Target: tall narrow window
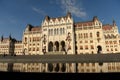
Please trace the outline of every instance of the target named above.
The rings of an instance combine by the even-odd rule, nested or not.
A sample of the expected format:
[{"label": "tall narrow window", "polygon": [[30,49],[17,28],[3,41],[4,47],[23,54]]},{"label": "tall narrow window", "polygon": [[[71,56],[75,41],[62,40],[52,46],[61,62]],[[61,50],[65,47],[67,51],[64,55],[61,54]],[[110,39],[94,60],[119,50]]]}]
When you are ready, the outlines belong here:
[{"label": "tall narrow window", "polygon": [[60,34],[62,34],[62,28],[60,28]]},{"label": "tall narrow window", "polygon": [[85,32],[84,34],[84,38],[86,38]]},{"label": "tall narrow window", "polygon": [[25,36],[25,42],[27,42],[27,38]]},{"label": "tall narrow window", "polygon": [[86,38],[88,38],[88,33],[86,33]]},{"label": "tall narrow window", "polygon": [[65,34],[65,29],[63,27],[63,34]]},{"label": "tall narrow window", "polygon": [[56,35],[56,29],[54,29],[54,35]]},{"label": "tall narrow window", "polygon": [[30,37],[30,41],[31,43],[31,39]]},{"label": "tall narrow window", "polygon": [[48,33],[50,36],[51,34],[51,32],[49,28]]},{"label": "tall narrow window", "polygon": [[94,49],[94,47],[95,46],[91,45],[91,49]]},{"label": "tall narrow window", "polygon": [[57,36],[59,33],[59,31],[57,27]]},{"label": "tall narrow window", "polygon": [[98,31],[97,33],[97,37],[100,37],[100,33]]},{"label": "tall narrow window", "polygon": [[81,38],[83,38],[82,32],[81,34]]},{"label": "tall narrow window", "polygon": [[51,35],[53,35],[53,29],[51,29]]},{"label": "tall narrow window", "polygon": [[88,49],[88,45],[85,45],[85,49]]},{"label": "tall narrow window", "polygon": [[92,33],[90,33],[90,38],[92,38]]},{"label": "tall narrow window", "polygon": [[83,46],[80,46],[80,50],[83,50]]},{"label": "tall narrow window", "polygon": [[79,33],[78,35],[79,39],[81,37]]}]

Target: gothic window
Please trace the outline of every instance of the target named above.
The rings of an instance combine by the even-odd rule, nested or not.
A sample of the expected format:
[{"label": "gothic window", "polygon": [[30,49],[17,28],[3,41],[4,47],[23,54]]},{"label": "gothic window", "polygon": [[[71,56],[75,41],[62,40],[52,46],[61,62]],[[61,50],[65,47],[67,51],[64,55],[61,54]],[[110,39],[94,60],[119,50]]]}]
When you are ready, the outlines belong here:
[{"label": "gothic window", "polygon": [[116,47],[115,50],[116,51],[117,51]]},{"label": "gothic window", "polygon": [[81,38],[83,38],[82,32],[81,34]]},{"label": "gothic window", "polygon": [[31,39],[30,37],[30,41],[31,43]]},{"label": "gothic window", "polygon": [[48,33],[50,36],[51,34],[51,32],[49,28]]},{"label": "gothic window", "polygon": [[85,45],[85,49],[88,49],[88,45]]},{"label": "gothic window", "polygon": [[62,28],[60,28],[60,34],[62,34]]},{"label": "gothic window", "polygon": [[96,35],[98,36],[96,37],[100,37],[100,33],[98,31]]},{"label": "gothic window", "polygon": [[57,27],[57,36],[59,33],[59,31]]},{"label": "gothic window", "polygon": [[27,38],[25,36],[25,42],[27,42]]},{"label": "gothic window", "polygon": [[93,40],[90,40],[90,43],[93,43]]},{"label": "gothic window", "polygon": [[63,27],[63,34],[65,34],[65,29]]},{"label": "gothic window", "polygon": [[114,44],[117,44],[117,41],[114,41]]},{"label": "gothic window", "polygon": [[94,49],[94,47],[95,46],[91,45],[91,49]]},{"label": "gothic window", "polygon": [[90,38],[92,38],[92,33],[90,33]]},{"label": "gothic window", "polygon": [[84,32],[84,38],[86,38],[86,34]]},{"label": "gothic window", "polygon": [[35,48],[33,48],[33,51],[35,51]]},{"label": "gothic window", "polygon": [[29,51],[31,51],[31,48],[29,48]]},{"label": "gothic window", "polygon": [[86,38],[88,38],[88,33],[86,33]]},{"label": "gothic window", "polygon": [[81,37],[79,33],[78,35],[79,39]]},{"label": "gothic window", "polygon": [[51,29],[51,35],[53,35],[53,29]]},{"label": "gothic window", "polygon": [[39,51],[39,48],[37,46],[37,51]]},{"label": "gothic window", "polygon": [[80,50],[83,50],[83,46],[80,46]]},{"label": "gothic window", "polygon": [[88,43],[87,39],[86,41],[85,39],[85,43]]},{"label": "gothic window", "polygon": [[54,35],[56,35],[56,29],[54,29]]},{"label": "gothic window", "polygon": [[109,41],[110,44],[112,44],[112,41]]},{"label": "gothic window", "polygon": [[82,43],[82,41],[79,42]]}]

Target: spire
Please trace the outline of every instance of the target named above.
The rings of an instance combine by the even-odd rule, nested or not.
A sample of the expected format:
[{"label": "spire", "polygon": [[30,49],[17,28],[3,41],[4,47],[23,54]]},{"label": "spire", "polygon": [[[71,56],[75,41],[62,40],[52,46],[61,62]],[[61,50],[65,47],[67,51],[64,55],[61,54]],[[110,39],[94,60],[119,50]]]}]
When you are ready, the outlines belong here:
[{"label": "spire", "polygon": [[70,17],[71,19],[71,12],[68,11],[67,13],[67,17]]},{"label": "spire", "polygon": [[12,39],[11,35],[10,33],[9,37],[10,41]]},{"label": "spire", "polygon": [[94,21],[98,20],[97,16],[94,16],[93,18],[93,22]]},{"label": "spire", "polygon": [[3,34],[1,37],[1,42],[3,39]]},{"label": "spire", "polygon": [[116,26],[116,23],[114,19],[113,20],[113,26]]},{"label": "spire", "polygon": [[49,21],[50,17],[48,16],[46,16],[45,19],[47,21]]}]

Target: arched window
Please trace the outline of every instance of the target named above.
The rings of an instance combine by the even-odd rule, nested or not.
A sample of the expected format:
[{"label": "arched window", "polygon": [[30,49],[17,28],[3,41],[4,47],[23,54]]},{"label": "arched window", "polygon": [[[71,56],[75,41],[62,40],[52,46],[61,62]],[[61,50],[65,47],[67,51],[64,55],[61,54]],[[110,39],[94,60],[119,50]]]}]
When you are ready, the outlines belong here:
[{"label": "arched window", "polygon": [[56,35],[56,29],[54,29],[54,35]]},{"label": "arched window", "polygon": [[82,32],[81,34],[81,38],[83,38]]},{"label": "arched window", "polygon": [[60,28],[60,34],[62,34],[62,28]]},{"label": "arched window", "polygon": [[59,31],[57,27],[57,36],[59,33]]},{"label": "arched window", "polygon": [[102,50],[102,48],[99,44],[97,47],[98,49],[97,53],[100,54]]},{"label": "arched window", "polygon": [[80,50],[83,50],[83,46],[80,46]]},{"label": "arched window", "polygon": [[51,29],[51,35],[53,35],[53,29]]},{"label": "arched window", "polygon": [[92,33],[90,33],[90,38],[92,38]]},{"label": "arched window", "polygon": [[25,36],[25,42],[27,42],[27,38]]},{"label": "arched window", "polygon": [[88,45],[85,45],[85,49],[88,49]]},{"label": "arched window", "polygon": [[91,49],[94,49],[94,47],[95,46],[91,45]]},{"label": "arched window", "polygon": [[50,36],[51,34],[51,32],[49,28],[48,33]]},{"label": "arched window", "polygon": [[86,33],[86,38],[88,38],[88,33]]},{"label": "arched window", "polygon": [[96,35],[98,36],[96,37],[100,37],[100,33],[98,31]]},{"label": "arched window", "polygon": [[86,34],[84,32],[84,38],[86,38]]},{"label": "arched window", "polygon": [[63,27],[63,34],[65,34],[65,29]]},{"label": "arched window", "polygon": [[31,39],[30,37],[30,41],[31,43]]},{"label": "arched window", "polygon": [[81,37],[79,33],[78,35],[79,39]]}]

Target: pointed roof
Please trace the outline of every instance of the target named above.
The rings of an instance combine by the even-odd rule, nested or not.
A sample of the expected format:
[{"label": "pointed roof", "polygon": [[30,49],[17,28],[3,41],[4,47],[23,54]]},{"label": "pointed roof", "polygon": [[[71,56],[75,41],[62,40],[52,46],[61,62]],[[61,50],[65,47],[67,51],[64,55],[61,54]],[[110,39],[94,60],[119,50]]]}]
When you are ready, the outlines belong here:
[{"label": "pointed roof", "polygon": [[99,21],[98,20],[97,16],[94,16],[93,19],[93,21],[97,21],[95,20]]},{"label": "pointed roof", "polygon": [[116,23],[114,19],[113,22],[113,26],[116,26]]}]

